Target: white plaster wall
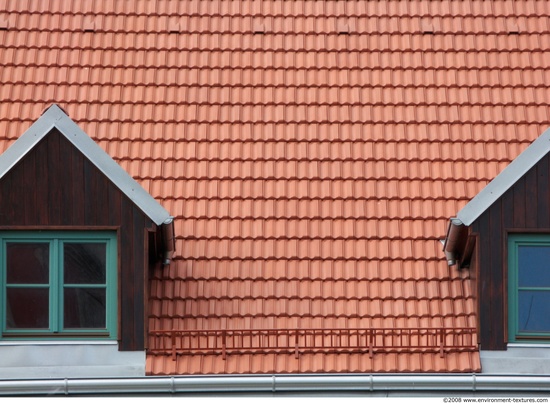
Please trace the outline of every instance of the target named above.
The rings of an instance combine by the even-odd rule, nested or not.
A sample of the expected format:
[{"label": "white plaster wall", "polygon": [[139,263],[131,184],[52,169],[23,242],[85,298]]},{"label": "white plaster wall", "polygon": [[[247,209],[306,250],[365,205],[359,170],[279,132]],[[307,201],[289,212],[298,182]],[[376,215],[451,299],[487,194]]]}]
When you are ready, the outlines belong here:
[{"label": "white plaster wall", "polygon": [[145,376],[145,352],[139,351],[124,352],[118,351],[118,345],[116,341],[100,342],[91,342],[58,341],[54,342],[0,342],[0,379],[73,378],[116,377]]},{"label": "white plaster wall", "polygon": [[509,344],[507,351],[481,351],[480,354],[482,369],[482,373],[491,374],[530,374],[537,375],[541,374],[550,375],[550,345]]}]

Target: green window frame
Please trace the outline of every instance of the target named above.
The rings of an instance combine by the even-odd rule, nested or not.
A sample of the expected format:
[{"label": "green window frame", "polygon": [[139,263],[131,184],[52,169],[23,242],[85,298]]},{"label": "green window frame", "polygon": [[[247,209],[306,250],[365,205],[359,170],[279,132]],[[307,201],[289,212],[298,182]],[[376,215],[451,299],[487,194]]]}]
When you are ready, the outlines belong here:
[{"label": "green window frame", "polygon": [[118,258],[116,233],[108,231],[8,231],[0,233],[0,320],[1,330],[0,339],[28,339],[32,340],[48,338],[65,339],[116,339],[118,310],[117,295]]},{"label": "green window frame", "polygon": [[508,239],[508,342],[537,342],[550,341],[550,234],[509,234]]}]

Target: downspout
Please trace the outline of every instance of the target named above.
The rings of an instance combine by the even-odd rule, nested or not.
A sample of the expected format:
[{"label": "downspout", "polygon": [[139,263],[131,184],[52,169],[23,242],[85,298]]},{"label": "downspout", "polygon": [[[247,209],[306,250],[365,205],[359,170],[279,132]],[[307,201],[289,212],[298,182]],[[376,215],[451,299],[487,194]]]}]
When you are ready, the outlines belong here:
[{"label": "downspout", "polygon": [[446,237],[443,243],[443,249],[449,266],[452,266],[456,264],[458,259],[460,258],[463,251],[461,250],[464,246],[467,233],[467,227],[463,224],[461,220],[457,218],[451,218],[449,224]]},{"label": "downspout", "polygon": [[125,394],[154,393],[161,394],[238,392],[236,393],[319,392],[334,391],[340,393],[347,391],[368,393],[381,391],[389,393],[433,392],[443,394],[451,391],[458,392],[520,392],[524,394],[536,392],[540,394],[550,392],[550,376],[518,375],[486,375],[482,374],[446,375],[426,374],[422,375],[402,374],[368,375],[270,375],[248,376],[193,376],[91,379],[0,380],[0,395],[8,396],[23,395],[46,395]]},{"label": "downspout", "polygon": [[174,217],[170,217],[164,221],[161,227],[162,239],[163,250],[162,257],[162,262],[164,266],[168,266],[172,260],[175,250],[175,236],[174,221]]}]

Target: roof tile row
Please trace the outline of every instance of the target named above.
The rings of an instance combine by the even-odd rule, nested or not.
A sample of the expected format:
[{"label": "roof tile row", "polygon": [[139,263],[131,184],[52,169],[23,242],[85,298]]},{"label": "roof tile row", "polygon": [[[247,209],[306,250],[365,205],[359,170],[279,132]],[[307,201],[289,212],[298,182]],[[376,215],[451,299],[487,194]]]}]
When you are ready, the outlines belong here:
[{"label": "roof tile row", "polygon": [[[75,63],[67,60],[66,66],[44,64],[42,67],[29,67],[23,71],[15,66],[4,66],[1,73],[2,79],[18,85],[47,71],[49,66],[58,68],[65,73],[63,83],[79,83],[85,85],[108,84],[105,88],[99,87],[89,93],[90,97],[99,97],[99,90],[105,91],[110,90],[115,97],[105,107],[111,107],[122,102],[122,85],[148,86],[158,81],[167,81],[176,86],[188,86],[190,91],[198,91],[200,87],[206,87],[210,91],[229,91],[218,87],[236,87],[228,92],[249,91],[241,87],[257,87],[265,91],[261,96],[272,100],[267,103],[273,103],[275,90],[288,95],[299,93],[303,97],[308,96],[306,91],[309,87],[318,88],[323,93],[337,90],[331,87],[340,87],[340,96],[348,92],[358,94],[362,91],[364,95],[371,91],[374,100],[368,102],[372,105],[379,103],[378,99],[394,102],[378,92],[386,86],[394,91],[385,96],[395,96],[401,94],[396,100],[402,99],[415,93],[410,87],[416,82],[419,90],[431,88],[432,94],[438,86],[448,87],[445,92],[450,93],[466,86],[470,89],[470,99],[476,104],[484,104],[480,88],[487,87],[495,90],[499,87],[525,87],[526,92],[546,85],[550,72],[530,67],[522,70],[482,68],[478,69],[453,67],[446,71],[439,69],[384,69],[378,66],[373,69],[349,69],[331,70],[327,69],[309,70],[305,69],[297,70],[237,68],[233,69],[182,69],[178,67],[167,68],[143,67],[139,69],[128,67],[125,76],[100,66],[83,66],[76,70],[70,67]],[[80,116],[79,107],[99,107],[85,98],[74,104]],[[59,87],[60,94],[69,97],[70,85],[63,87],[60,82]],[[188,99],[195,99],[201,95],[189,93],[179,103],[186,104]],[[55,83],[55,77],[51,80],[44,78],[38,79],[39,83]],[[152,108],[153,105],[139,103],[135,99],[134,106]],[[424,93],[421,101],[414,104],[427,104],[428,94]],[[177,116],[162,114],[168,123]],[[164,107],[175,108],[176,104],[163,102]],[[353,98],[339,103],[351,104],[355,102]],[[226,95],[220,95],[220,103],[223,104]],[[329,103],[328,99],[320,99],[321,104]],[[361,87],[353,91],[347,88],[351,86]],[[296,105],[296,101],[293,97],[289,105]],[[452,98],[441,100],[451,103]],[[68,102],[67,98],[59,102]]]},{"label": "roof tile row", "polygon": [[427,316],[401,317],[393,316],[389,317],[337,316],[293,316],[288,314],[281,316],[264,315],[248,316],[236,316],[229,318],[225,316],[213,316],[209,317],[199,316],[193,317],[187,316],[150,318],[150,329],[166,329],[206,330],[235,329],[239,330],[246,329],[352,329],[356,328],[365,329],[400,329],[423,328],[460,328],[475,327],[475,315],[457,314],[453,316],[439,316],[435,317]]},{"label": "roof tile row", "polygon": [[[177,182],[170,179],[180,180],[209,179],[205,189],[197,183],[190,183],[197,186],[196,191],[207,198],[224,197],[224,193],[228,194],[225,181],[254,180],[264,180],[264,186],[269,187],[274,180],[287,180],[291,182],[286,186],[294,186],[292,182],[304,179],[318,181],[335,181],[321,184],[331,188],[335,198],[341,198],[345,187],[364,188],[364,184],[355,181],[379,178],[386,181],[403,180],[403,171],[408,173],[406,186],[419,186],[419,181],[429,180],[428,186],[432,186],[440,180],[449,181],[459,184],[461,180],[482,181],[491,179],[507,165],[507,161],[487,161],[486,166],[480,167],[473,161],[459,161],[452,163],[445,161],[398,161],[346,160],[342,161],[282,160],[255,161],[251,160],[239,161],[211,161],[206,167],[201,165],[207,162],[199,160],[168,160],[163,162],[147,160],[118,159],[120,164],[140,178],[150,177],[155,178],[162,176],[166,178],[162,187],[177,187]],[[314,188],[306,192],[309,197],[318,197],[314,192],[315,187],[319,185],[315,182],[307,185]],[[364,197],[364,191],[356,189],[358,198]],[[241,182],[230,186],[249,186]],[[371,188],[372,184],[366,183],[367,189]],[[121,153],[115,151],[114,156]]]},{"label": "roof tile row", "polygon": [[[328,106],[366,105],[391,107],[415,105],[419,114],[424,106],[435,113],[437,105],[457,105],[462,108],[465,102],[470,107],[489,107],[497,105],[518,107],[518,113],[525,113],[521,107],[546,106],[545,100],[546,90],[541,87],[527,87],[462,88],[423,87],[407,88],[403,87],[339,86],[280,87],[276,86],[241,86],[231,87],[209,86],[153,87],[141,84],[130,88],[120,86],[96,84],[84,85],[71,84],[64,86],[49,84],[38,85],[31,89],[12,84],[3,86],[0,95],[16,102],[32,101],[34,95],[36,101],[48,102],[54,99],[61,99],[67,102],[73,102],[83,97],[87,99],[89,104],[99,103],[108,105],[112,108],[119,104],[134,106],[145,97],[155,103],[166,107],[184,102],[189,105],[204,106],[213,109],[213,122],[220,119],[223,114],[223,108],[240,109],[240,114],[244,114],[246,106],[259,105],[264,113],[280,105],[287,105],[301,110],[302,115],[315,116],[317,111]],[[290,97],[294,100],[291,102],[284,101]],[[228,112],[229,116],[235,114]]]},{"label": "roof tile row", "polygon": [[[398,259],[388,260],[383,260],[372,257],[368,259],[328,259],[306,260],[289,259],[275,260],[250,260],[236,259],[232,260],[212,259],[194,259],[184,260],[178,258],[170,275],[157,276],[156,278],[169,283],[179,279],[216,281],[239,279],[243,281],[254,280],[260,281],[305,279],[310,280],[333,281],[356,281],[360,282],[374,280],[401,281],[429,281],[438,280],[442,282],[446,282],[458,277],[463,278],[467,277],[467,273],[454,273],[440,263],[440,259],[428,259],[422,256],[412,261],[406,261]],[[152,294],[153,298],[162,298],[162,294]]]},{"label": "roof tile row", "polygon": [[[380,199],[374,198],[362,200],[338,200],[258,199],[233,200],[229,199],[216,200],[196,199],[175,199],[171,195],[162,197],[164,207],[178,218],[199,218],[203,219],[222,218],[254,219],[259,218],[268,219],[286,218],[290,219],[317,218],[335,219],[358,218],[369,219],[373,218],[388,219],[427,219],[431,218],[442,219],[452,217],[468,199],[466,197],[459,199],[448,198],[444,200],[428,199],[423,198],[413,199],[402,198],[396,199]],[[337,208],[333,209],[332,203],[336,203]],[[442,232],[435,236],[444,236]]]},{"label": "roof tile row", "polygon": [[332,259],[343,259],[349,256],[353,256],[358,259],[375,256],[379,259],[413,259],[417,256],[423,256],[427,259],[441,257],[441,245],[438,239],[427,240],[357,239],[271,239],[264,240],[258,239],[245,239],[241,240],[227,239],[209,239],[186,239],[182,242],[176,244],[176,253],[184,258],[193,259]]},{"label": "roof tile row", "polygon": [[[329,140],[337,143],[360,140],[366,143],[374,142],[383,149],[380,139],[391,145],[395,142],[404,142],[417,143],[434,142],[445,147],[448,142],[460,144],[453,151],[459,152],[461,143],[477,143],[486,138],[485,147],[491,156],[490,160],[480,157],[476,161],[503,161],[527,147],[531,140],[530,133],[544,130],[545,126],[536,121],[523,124],[474,124],[470,122],[451,124],[447,123],[433,124],[418,123],[402,124],[393,123],[385,124],[358,124],[338,123],[330,124],[320,123],[298,124],[285,123],[256,124],[232,123],[231,124],[168,122],[164,124],[154,123],[116,122],[99,121],[99,119],[83,119],[83,126],[97,133],[95,138],[105,150],[112,148],[126,147],[136,152],[141,151],[132,149],[132,143],[136,147],[145,147],[142,154],[130,155],[135,159],[149,159],[155,143],[160,149],[171,150],[173,156],[166,159],[176,158],[183,153],[189,159],[196,159],[197,141],[207,141],[213,143],[239,140],[244,141],[264,141],[268,151],[274,142],[285,141],[293,144],[298,141],[324,141]],[[409,158],[414,161],[441,161],[441,153],[434,158],[424,155],[417,155]],[[498,155],[494,148],[503,147],[500,143],[508,143],[504,148],[513,154]],[[389,155],[378,155],[376,159],[384,161],[397,160],[400,157]],[[236,160],[241,156],[219,155],[218,160]],[[456,161],[472,160],[467,153],[462,152]],[[209,159],[210,151],[201,149],[200,158]],[[13,125],[28,124],[28,120],[12,119]],[[0,127],[7,128],[8,119],[0,119]],[[132,133],[140,133],[140,139],[132,139]],[[262,160],[274,159],[269,156],[256,156]],[[4,130],[8,138],[15,140],[15,136]],[[342,156],[334,155],[333,160],[342,160]],[[319,160],[314,154],[309,157],[314,161]],[[290,155],[286,159],[291,162],[295,157]],[[476,146],[467,145],[467,151]],[[187,154],[188,147],[193,154]],[[355,156],[361,160],[366,157]],[[501,148],[497,152],[505,152]]]},{"label": "roof tile row", "polygon": [[389,34],[401,33],[406,34],[439,34],[502,33],[511,34],[538,32],[547,32],[549,28],[548,21],[536,15],[488,18],[481,16],[459,14],[442,16],[433,15],[419,16],[414,14],[397,16],[378,16],[370,14],[347,16],[326,15],[322,16],[300,16],[264,15],[260,17],[245,15],[191,15],[181,14],[169,16],[158,16],[152,24],[151,15],[134,15],[128,14],[87,16],[82,14],[74,14],[71,19],[63,18],[68,13],[56,13],[49,10],[39,16],[32,13],[3,13],[2,17],[6,22],[5,29],[17,29],[47,31],[78,32],[128,33],[187,34],[207,33],[212,34],[250,33],[255,34],[362,34],[366,33]]},{"label": "roof tile row", "polygon": [[[391,53],[430,52],[472,52],[547,51],[550,46],[549,41],[550,34],[544,25],[532,32],[526,32],[516,35],[503,32],[480,36],[476,33],[422,34],[412,32],[408,34],[394,33],[381,34],[377,33],[340,35],[335,33],[319,34],[266,34],[240,33],[207,35],[195,33],[188,36],[181,36],[165,33],[116,33],[69,31],[51,31],[46,34],[35,31],[0,30],[0,39],[10,44],[4,51],[8,56],[8,60],[14,60],[9,56],[19,49],[36,53],[28,55],[35,61],[38,54],[42,55],[43,60],[52,54],[50,61],[56,62],[53,58],[59,55],[72,54],[74,48],[84,52],[85,63],[99,65],[89,56],[117,50],[139,51],[141,63],[150,63],[141,59],[141,55],[145,52],[155,60],[164,60],[166,64],[157,67],[175,66],[180,57],[186,57],[188,51],[215,52],[229,51],[244,52],[250,51],[263,52],[311,51],[320,52],[353,52],[371,50],[371,60],[385,60],[391,58]],[[192,56],[194,60],[207,58],[208,55],[197,54]],[[543,19],[531,21],[529,26],[536,26],[538,21],[547,21]],[[339,54],[341,58],[348,59],[345,55]],[[50,52],[44,51],[45,46]],[[54,46],[48,46],[52,41]],[[446,55],[439,55],[440,59]]]},{"label": "roof tile row", "polygon": [[[434,300],[379,300],[321,299],[317,300],[268,298],[225,298],[218,301],[212,298],[195,300],[188,297],[185,302],[179,299],[173,302],[160,303],[156,300],[151,301],[151,308],[156,316],[173,318],[182,317],[225,317],[232,318],[238,316],[273,316],[282,317],[286,316],[299,317],[305,316],[340,317],[366,316],[379,317],[428,317],[432,318],[448,316],[454,317],[459,310],[462,315],[475,315],[474,304],[471,300],[467,302],[462,299],[454,300],[450,299]],[[370,312],[376,313],[369,316]]]},{"label": "roof tile row", "polygon": [[337,354],[329,355],[321,353],[317,354],[300,354],[299,358],[277,354],[243,355],[228,355],[226,360],[214,355],[178,357],[177,361],[156,359],[152,356],[148,356],[147,366],[150,370],[152,375],[164,375],[178,373],[199,374],[203,372],[209,373],[226,374],[253,373],[293,373],[298,372],[305,373],[356,372],[366,373],[379,372],[448,372],[475,371],[480,365],[479,358],[469,353],[450,353],[441,358],[439,354],[417,353],[401,353],[377,354],[371,359],[368,354]]},{"label": "roof tile row", "polygon": [[[107,0],[96,1],[94,5],[75,3],[68,0],[52,0],[38,4],[21,1],[22,5],[15,11],[19,13],[31,13],[35,16],[43,13],[86,14],[95,11],[100,15],[153,16],[159,21],[161,16],[186,15],[219,15],[242,16],[252,15],[263,16],[312,16],[318,18],[329,16],[356,16],[370,15],[378,17],[393,16],[462,16],[511,17],[543,15],[548,12],[548,4],[545,0],[502,1],[488,3],[484,0],[460,1],[445,0],[434,2],[426,0],[418,1],[382,1],[364,2],[357,0],[344,1],[328,0],[321,2],[309,0],[299,0],[289,3],[284,0],[246,0],[235,2],[230,0],[205,2],[197,0],[175,3],[169,0],[158,0],[152,1],[136,0],[131,4],[120,3]],[[9,0],[1,0],[0,11],[11,9]]]},{"label": "roof tile row", "polygon": [[[528,107],[523,105],[462,106],[454,105],[373,105],[275,105],[208,105],[181,105],[105,104],[92,105],[86,109],[99,108],[110,109],[109,116],[119,116],[115,121],[139,122],[156,122],[159,117],[171,122],[186,121],[190,123],[233,123],[266,124],[289,123],[304,124],[315,123],[382,124],[387,122],[398,123],[459,123],[468,115],[472,123],[503,124],[516,122],[526,124],[537,120],[543,124],[550,122],[550,107],[546,105],[533,105]],[[14,102],[12,105],[0,105],[0,113],[10,109],[27,109],[26,102]]]},{"label": "roof tile row", "polygon": [[446,227],[448,221],[444,219],[431,220],[427,219],[419,220],[404,220],[365,219],[359,220],[355,218],[343,219],[225,219],[193,219],[188,218],[179,220],[176,224],[176,233],[186,237],[187,240],[191,236],[197,239],[214,237],[231,239],[246,238],[253,239],[258,238],[275,239],[279,238],[284,239],[290,234],[295,238],[343,239],[366,238],[375,234],[379,238],[412,239],[419,239],[431,233],[436,233]]},{"label": "roof tile row", "polygon": [[[288,164],[282,175],[289,178],[296,177],[301,169],[308,167],[318,172],[314,177],[318,176],[340,178],[344,176],[342,171],[351,167],[374,168],[364,178],[377,174],[382,178],[387,177],[388,165],[409,161],[411,164],[431,161],[442,163],[453,157],[459,162],[467,163],[472,161],[497,162],[509,162],[514,154],[526,148],[527,142],[516,139],[507,142],[490,140],[484,144],[469,139],[465,140],[444,141],[438,140],[427,141],[414,139],[415,133],[406,133],[411,136],[404,139],[409,141],[389,140],[385,143],[374,139],[360,138],[356,132],[354,138],[329,141],[323,139],[291,138],[290,133],[287,139],[279,138],[273,139],[264,132],[264,139],[203,139],[165,142],[162,148],[166,147],[174,155],[165,161],[158,161],[161,166],[175,159],[181,159],[186,166],[201,177],[207,172],[212,172],[214,176],[228,178],[232,175],[215,174],[221,168],[231,168],[233,163],[238,163],[239,168],[256,168],[255,161],[265,165],[264,169],[270,169],[270,165],[284,162]],[[154,146],[150,142],[148,147],[139,147],[145,143],[137,142],[133,145],[127,145],[131,152],[149,152]],[[135,159],[120,161],[131,166],[132,161],[151,161],[151,156],[146,154]],[[366,126],[364,132],[365,137],[369,134]],[[252,175],[251,173],[238,175],[236,177]],[[194,177],[182,172],[185,177]],[[328,129],[339,126],[326,126]],[[358,165],[354,165],[354,161],[359,161]]]},{"label": "roof tile row", "polygon": [[180,295],[185,295],[191,300],[197,302],[201,300],[215,299],[219,302],[228,299],[267,299],[288,300],[292,299],[309,300],[314,304],[320,300],[329,301],[354,301],[358,303],[365,301],[377,301],[388,300],[392,301],[442,300],[451,299],[456,300],[469,299],[473,297],[469,286],[464,284],[465,280],[461,278],[454,278],[449,282],[443,283],[434,279],[424,281],[408,280],[382,280],[370,279],[370,281],[342,280],[327,281],[319,279],[309,281],[305,275],[302,279],[273,279],[265,281],[261,279],[242,280],[238,278],[222,280],[201,280],[189,278],[181,279],[167,283],[158,278],[152,281],[150,287],[155,288],[153,293],[164,298],[157,301],[163,305],[168,304],[171,299],[176,298]]}]

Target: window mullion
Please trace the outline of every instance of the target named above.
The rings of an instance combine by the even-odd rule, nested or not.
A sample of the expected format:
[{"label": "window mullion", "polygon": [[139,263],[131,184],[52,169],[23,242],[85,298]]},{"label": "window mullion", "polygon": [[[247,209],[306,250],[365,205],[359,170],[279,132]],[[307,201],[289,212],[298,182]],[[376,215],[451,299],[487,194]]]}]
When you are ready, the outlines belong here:
[{"label": "window mullion", "polygon": [[51,306],[50,310],[50,314],[52,330],[54,333],[58,333],[61,327],[59,311],[62,304],[62,287],[60,287],[60,282],[63,277],[61,262],[61,258],[59,252],[59,239],[53,239],[50,244],[51,261],[50,266],[51,279],[50,286],[50,301]]},{"label": "window mullion", "polygon": [[509,305],[510,313],[508,319],[508,327],[509,333],[508,337],[515,342],[518,329],[518,267],[517,244],[514,243],[512,247],[509,247],[510,261],[509,268],[513,270],[509,270],[508,279]]},{"label": "window mullion", "polygon": [[[106,305],[107,309],[106,314],[106,325],[108,329],[110,329],[111,336],[116,337],[117,319],[118,315],[116,313],[118,284],[117,279],[118,274],[116,268],[116,262],[113,266],[113,263],[117,260],[115,242],[107,242],[107,250],[105,287],[107,291],[106,296]],[[108,287],[109,283],[111,287]]]},{"label": "window mullion", "polygon": [[[3,239],[0,238],[0,251],[1,255],[0,264],[0,306],[7,307],[7,293],[5,290],[7,283],[7,272],[6,251],[7,247]],[[6,322],[7,318],[7,314],[6,309],[2,309],[0,313],[0,340],[2,337],[2,333],[6,330],[7,324]]]}]

